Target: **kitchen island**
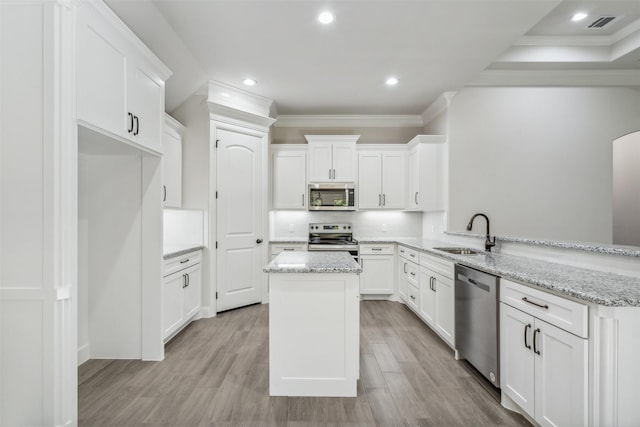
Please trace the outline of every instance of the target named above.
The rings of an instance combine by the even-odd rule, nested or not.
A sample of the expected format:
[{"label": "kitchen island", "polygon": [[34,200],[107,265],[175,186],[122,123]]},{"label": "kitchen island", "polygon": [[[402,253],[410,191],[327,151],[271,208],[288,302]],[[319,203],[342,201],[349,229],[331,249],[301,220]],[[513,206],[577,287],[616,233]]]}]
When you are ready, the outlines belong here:
[{"label": "kitchen island", "polygon": [[282,252],[263,270],[269,274],[270,302],[269,307],[269,364],[271,396],[318,396],[355,397],[357,393],[357,380],[359,376],[359,287],[358,274],[363,270],[347,252]]}]

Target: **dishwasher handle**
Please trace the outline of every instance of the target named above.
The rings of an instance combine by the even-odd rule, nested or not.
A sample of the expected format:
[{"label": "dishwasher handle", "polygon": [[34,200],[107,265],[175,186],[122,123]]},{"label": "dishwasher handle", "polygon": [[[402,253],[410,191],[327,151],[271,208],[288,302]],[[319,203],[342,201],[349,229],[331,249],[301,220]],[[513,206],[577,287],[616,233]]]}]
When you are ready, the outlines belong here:
[{"label": "dishwasher handle", "polygon": [[465,282],[477,287],[487,292],[490,292],[490,288],[488,285],[479,282],[460,273],[457,274],[457,279],[462,282]]}]

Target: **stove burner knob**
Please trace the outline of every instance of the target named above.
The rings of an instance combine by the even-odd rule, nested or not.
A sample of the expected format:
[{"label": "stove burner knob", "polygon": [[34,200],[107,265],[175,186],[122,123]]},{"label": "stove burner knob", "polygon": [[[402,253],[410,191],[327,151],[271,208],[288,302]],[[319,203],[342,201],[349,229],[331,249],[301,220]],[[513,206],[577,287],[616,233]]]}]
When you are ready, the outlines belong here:
[{"label": "stove burner knob", "polygon": [[349,229],[351,229],[351,226],[346,227]]}]

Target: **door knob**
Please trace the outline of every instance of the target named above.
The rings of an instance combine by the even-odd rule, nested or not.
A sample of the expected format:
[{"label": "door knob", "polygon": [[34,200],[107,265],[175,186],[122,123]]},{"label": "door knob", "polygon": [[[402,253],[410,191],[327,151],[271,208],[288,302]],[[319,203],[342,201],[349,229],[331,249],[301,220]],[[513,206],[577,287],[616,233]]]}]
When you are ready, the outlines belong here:
[{"label": "door knob", "polygon": [[264,241],[263,240],[259,238],[259,239],[256,240],[257,245],[258,244],[260,244]]}]

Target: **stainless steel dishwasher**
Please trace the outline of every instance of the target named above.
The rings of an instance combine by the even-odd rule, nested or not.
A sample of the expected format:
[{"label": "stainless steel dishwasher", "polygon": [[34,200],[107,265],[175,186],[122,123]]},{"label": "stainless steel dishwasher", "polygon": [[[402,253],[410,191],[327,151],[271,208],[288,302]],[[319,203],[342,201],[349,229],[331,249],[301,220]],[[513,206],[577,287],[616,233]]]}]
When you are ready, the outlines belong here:
[{"label": "stainless steel dishwasher", "polygon": [[455,269],[455,343],[459,358],[465,359],[470,363],[496,387],[500,388],[499,365],[499,318],[498,314],[499,302],[499,277],[456,264]]}]

